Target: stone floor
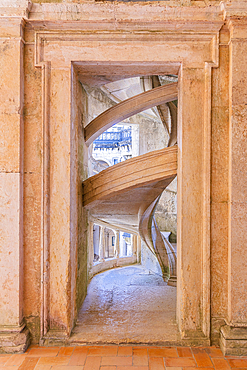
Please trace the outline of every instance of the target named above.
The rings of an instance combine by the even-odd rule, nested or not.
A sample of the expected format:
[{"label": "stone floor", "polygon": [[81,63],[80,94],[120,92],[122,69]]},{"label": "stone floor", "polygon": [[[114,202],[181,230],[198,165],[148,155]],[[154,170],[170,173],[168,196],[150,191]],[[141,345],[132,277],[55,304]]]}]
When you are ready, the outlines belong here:
[{"label": "stone floor", "polygon": [[70,340],[70,344],[101,344],[112,343],[116,344],[125,343],[131,343],[173,345],[178,345],[180,341],[177,326],[175,321],[176,301],[176,288],[167,285],[160,276],[153,273],[139,265],[133,265],[127,267],[119,268],[107,271],[97,275],[93,278],[88,288],[88,293],[78,317],[78,321]]},{"label": "stone floor", "polygon": [[65,370],[194,370],[198,369],[207,370],[231,370],[229,369],[242,370],[247,369],[247,357],[224,357],[219,349],[214,347],[206,348],[172,347],[131,346],[116,346],[89,346],[67,347],[45,347],[31,346],[25,354],[9,355],[0,355],[0,370]]}]

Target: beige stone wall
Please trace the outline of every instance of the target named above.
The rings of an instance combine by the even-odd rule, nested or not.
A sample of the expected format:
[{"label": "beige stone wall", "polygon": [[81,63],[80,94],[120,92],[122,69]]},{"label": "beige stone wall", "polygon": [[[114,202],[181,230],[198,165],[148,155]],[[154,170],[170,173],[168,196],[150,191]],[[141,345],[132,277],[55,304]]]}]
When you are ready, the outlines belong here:
[{"label": "beige stone wall", "polygon": [[228,261],[228,250],[229,236],[228,223],[229,201],[229,47],[228,43],[229,39],[229,31],[225,26],[220,33],[220,38],[221,44],[219,50],[219,68],[212,70],[212,138],[211,145],[212,151],[211,174],[211,303],[211,320],[212,330],[211,335],[213,343],[217,342],[219,335],[219,328],[227,318],[228,294],[228,275],[227,271]]},{"label": "beige stone wall", "polygon": [[[41,225],[42,179],[42,152],[43,148],[42,107],[42,73],[41,68],[36,68],[34,64],[35,47],[33,42],[29,42],[24,48],[24,140],[24,248],[25,252],[24,261],[24,314],[27,325],[32,335],[34,342],[38,342],[40,333],[41,287]],[[34,32],[26,30],[26,39],[30,41],[34,39]]]},{"label": "beige stone wall", "polygon": [[[121,68],[128,68],[130,60],[136,63],[133,68],[160,68],[162,72],[179,72],[178,199],[178,274],[177,317],[182,338],[201,344],[209,343],[210,334],[214,344],[218,342],[220,331],[222,348],[228,353],[246,353],[247,314],[246,309],[247,276],[246,261],[246,67],[247,14],[246,2],[230,2],[218,7],[219,2],[210,1],[211,7],[201,1],[195,2],[186,1],[182,12],[173,7],[180,6],[180,2],[127,3],[121,2],[77,2],[68,6],[63,2],[39,4],[34,1],[33,7],[24,0],[14,0],[6,5],[6,1],[0,0],[0,78],[1,155],[0,159],[1,213],[0,252],[1,272],[0,327],[12,335],[23,330],[23,318],[31,332],[33,341],[37,342],[43,329],[57,329],[60,339],[69,335],[76,319],[77,310],[85,296],[87,283],[86,250],[87,215],[82,210],[82,192],[80,184],[87,174],[87,157],[83,139],[83,127],[94,114],[93,110],[89,112],[89,104],[71,62],[75,60],[96,64],[118,62]],[[92,102],[101,99],[101,94],[92,95]],[[24,349],[28,341],[27,334],[22,345]]]}]

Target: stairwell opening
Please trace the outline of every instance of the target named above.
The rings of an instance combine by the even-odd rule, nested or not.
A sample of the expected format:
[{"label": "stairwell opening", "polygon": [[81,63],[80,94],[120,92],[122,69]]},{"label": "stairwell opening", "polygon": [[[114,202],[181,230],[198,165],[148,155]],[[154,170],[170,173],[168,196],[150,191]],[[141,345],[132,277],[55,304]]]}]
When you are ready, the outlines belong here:
[{"label": "stairwell opening", "polygon": [[[118,207],[115,198],[112,203],[115,210],[109,213],[109,203],[107,213],[96,207],[89,209],[88,252],[88,274],[90,281],[88,292],[78,316],[78,321],[71,338],[74,343],[80,342],[143,343],[177,343],[179,337],[175,317],[176,303],[176,181],[175,174],[169,181],[169,186],[156,197],[148,216],[149,221],[147,234],[140,232],[138,223],[133,221],[133,215],[121,213],[121,204],[129,202],[128,193],[124,191],[119,204],[119,215],[114,218]],[[177,102],[173,101],[150,108],[126,118],[99,135],[88,148],[88,175],[92,184],[96,176],[108,169],[138,156],[162,150],[168,146],[176,144],[176,112]],[[125,100],[153,88],[178,81],[176,75],[135,77],[107,83],[97,88],[84,84],[82,86],[82,93],[87,106],[84,126],[104,111],[108,110]],[[140,205],[136,217],[139,223],[143,212]],[[121,176],[125,176],[126,167]],[[124,244],[126,251],[122,252]],[[105,271],[117,267],[117,269]]]}]

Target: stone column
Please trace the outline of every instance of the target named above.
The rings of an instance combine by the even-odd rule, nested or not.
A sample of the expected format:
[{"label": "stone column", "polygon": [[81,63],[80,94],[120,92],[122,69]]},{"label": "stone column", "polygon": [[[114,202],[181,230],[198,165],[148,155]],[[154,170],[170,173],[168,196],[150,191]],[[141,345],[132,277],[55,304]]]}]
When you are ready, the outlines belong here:
[{"label": "stone column", "polygon": [[141,261],[141,238],[138,234],[137,239],[137,263],[140,263]]},{"label": "stone column", "polygon": [[116,230],[115,233],[115,243],[114,252],[115,258],[119,258],[120,251],[120,247],[119,240],[120,234],[119,230]]},{"label": "stone column", "polygon": [[89,228],[88,233],[89,231],[88,246],[88,273],[91,277],[90,273],[93,266],[94,254],[94,230],[93,232],[94,227],[94,223],[91,221],[89,221]]},{"label": "stone column", "polygon": [[24,87],[23,80],[24,76],[23,65],[23,21],[20,17],[10,18],[0,19],[0,117],[1,127],[0,150],[0,351],[13,352],[23,352],[27,347],[29,339],[28,332],[23,321],[23,199],[23,158],[24,150],[23,137],[24,133],[23,124],[23,99]]},{"label": "stone column", "polygon": [[[229,184],[229,199],[230,203],[229,216],[228,268],[228,314],[227,325],[222,327],[221,332],[221,347],[226,355],[247,355],[247,231],[247,126],[247,46],[247,17],[235,16],[230,8],[229,12],[230,46],[230,84],[230,105],[229,109],[230,115],[229,141],[230,145],[229,156],[229,165],[230,169]],[[246,15],[247,7],[246,2],[240,2],[236,4],[236,12],[239,5]]]},{"label": "stone column", "polygon": [[105,258],[105,238],[104,227],[102,226],[100,226],[100,231],[99,248],[99,258],[100,262],[103,262]]},{"label": "stone column", "polygon": [[210,285],[208,253],[210,249],[209,238],[206,234],[210,219],[210,191],[210,164],[206,155],[210,152],[210,121],[207,116],[208,112],[204,104],[206,99],[208,79],[206,67],[196,68],[188,66],[182,66],[180,75],[179,86],[178,159],[178,267],[178,294],[177,298],[178,320],[179,327],[182,338],[192,341],[198,340],[202,343],[209,344],[210,313],[209,308],[209,299]]},{"label": "stone column", "polygon": [[131,234],[132,244],[132,254],[136,256],[137,256],[137,235],[135,235]]}]

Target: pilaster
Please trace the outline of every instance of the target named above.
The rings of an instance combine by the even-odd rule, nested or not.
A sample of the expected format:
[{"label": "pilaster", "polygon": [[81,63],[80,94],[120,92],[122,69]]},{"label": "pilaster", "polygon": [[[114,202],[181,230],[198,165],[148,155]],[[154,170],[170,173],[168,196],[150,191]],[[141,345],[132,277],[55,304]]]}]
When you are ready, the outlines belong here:
[{"label": "pilaster", "polygon": [[204,154],[209,154],[210,136],[210,123],[206,104],[208,100],[210,69],[188,65],[181,68],[179,87],[179,111],[178,142],[178,266],[178,274],[177,317],[180,331],[183,339],[187,339],[192,343],[199,343],[209,344],[209,286],[210,282],[209,269],[210,265],[209,258],[209,246],[208,223],[210,218],[209,211],[210,165],[210,159]]},{"label": "pilaster", "polygon": [[229,137],[229,166],[230,170],[229,177],[229,230],[228,253],[228,314],[227,325],[222,327],[220,341],[221,347],[224,353],[228,355],[247,355],[247,241],[247,237],[246,233],[247,225],[247,221],[246,217],[247,211],[247,143],[246,139],[247,125],[247,111],[246,107],[247,95],[247,88],[246,84],[247,74],[247,6],[246,2],[234,2],[234,7],[230,4],[226,4],[226,17],[230,33],[230,56],[229,89],[230,99],[229,110],[230,114]]},{"label": "pilaster", "polygon": [[0,284],[0,351],[13,352],[24,352],[29,342],[29,333],[23,322],[23,241],[23,154],[24,150],[23,139],[24,132],[23,125],[23,93],[24,89],[23,78],[23,30],[24,22],[22,18],[16,17],[2,18],[0,20],[0,110],[1,132],[0,177]]}]

